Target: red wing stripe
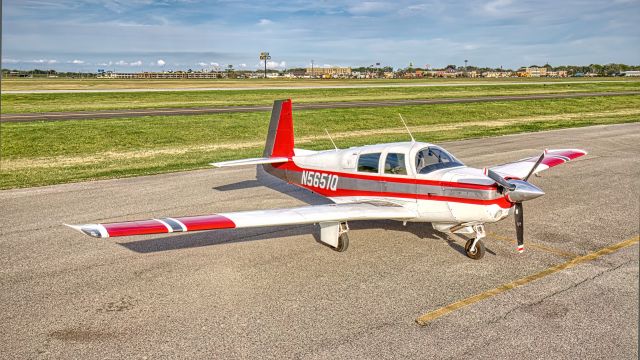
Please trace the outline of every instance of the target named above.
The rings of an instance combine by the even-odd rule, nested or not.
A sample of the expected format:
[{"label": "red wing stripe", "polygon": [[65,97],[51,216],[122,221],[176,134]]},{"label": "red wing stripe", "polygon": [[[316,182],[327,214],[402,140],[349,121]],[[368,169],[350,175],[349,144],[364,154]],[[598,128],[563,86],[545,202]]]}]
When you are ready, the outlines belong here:
[{"label": "red wing stripe", "polygon": [[235,228],[236,226],[234,222],[230,219],[224,216],[215,214],[213,215],[207,215],[176,218],[174,219],[185,225],[188,231],[208,230],[219,229]]},{"label": "red wing stripe", "polygon": [[167,233],[169,232],[166,226],[161,222],[154,220],[142,220],[138,221],[135,221],[119,223],[112,223],[102,224],[107,231],[110,237],[151,234],[162,233]]},{"label": "red wing stripe", "polygon": [[563,163],[566,162],[564,159],[556,157],[550,156],[544,156],[546,157],[542,160],[542,164],[546,165],[550,167],[553,167]]}]

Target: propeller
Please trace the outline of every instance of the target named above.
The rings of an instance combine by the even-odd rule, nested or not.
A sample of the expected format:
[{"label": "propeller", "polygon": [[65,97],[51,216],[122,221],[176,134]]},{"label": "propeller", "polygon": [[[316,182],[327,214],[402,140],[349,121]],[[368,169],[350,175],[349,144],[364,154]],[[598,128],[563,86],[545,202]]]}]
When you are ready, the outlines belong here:
[{"label": "propeller", "polygon": [[523,201],[529,200],[544,195],[543,191],[527,181],[531,175],[535,173],[535,171],[544,158],[547,151],[545,150],[537,160],[528,174],[521,180],[512,180],[508,181],[498,174],[490,169],[486,168],[484,170],[485,175],[492,179],[502,188],[509,200],[514,203],[514,214],[516,231],[517,245],[517,251],[521,254],[524,250],[524,228]]}]

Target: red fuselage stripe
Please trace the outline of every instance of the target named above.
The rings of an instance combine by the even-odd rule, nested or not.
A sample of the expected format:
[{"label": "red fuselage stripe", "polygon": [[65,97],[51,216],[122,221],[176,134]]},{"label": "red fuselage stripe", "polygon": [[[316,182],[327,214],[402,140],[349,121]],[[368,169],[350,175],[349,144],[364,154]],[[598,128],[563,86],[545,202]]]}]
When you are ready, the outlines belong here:
[{"label": "red fuselage stripe", "polygon": [[373,175],[339,172],[332,171],[321,169],[313,169],[301,168],[292,161],[276,165],[274,163],[274,167],[287,170],[300,172],[309,170],[312,171],[318,171],[320,172],[347,178],[352,178],[366,180],[413,184],[438,186],[445,187],[462,188],[482,190],[494,190],[498,187],[495,185],[486,185],[466,183],[419,179],[408,177],[397,177]]},{"label": "red fuselage stripe", "polygon": [[335,191],[320,189],[303,185],[298,185],[328,197],[347,197],[358,196],[381,197],[427,200],[438,201],[445,201],[481,205],[491,205],[496,204],[503,208],[509,208],[513,205],[504,197],[502,197],[490,200],[483,200],[454,197],[442,196],[427,194],[412,194],[388,192],[381,192],[361,190],[339,189]]}]

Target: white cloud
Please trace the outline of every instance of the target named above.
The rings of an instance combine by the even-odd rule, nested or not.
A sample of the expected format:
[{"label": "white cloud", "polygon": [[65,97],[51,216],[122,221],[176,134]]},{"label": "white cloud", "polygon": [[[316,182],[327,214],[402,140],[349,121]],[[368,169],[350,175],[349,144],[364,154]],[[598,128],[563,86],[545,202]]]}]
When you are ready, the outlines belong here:
[{"label": "white cloud", "polygon": [[32,60],[29,60],[24,62],[30,63],[43,64],[45,63],[48,64],[54,64],[58,63],[58,61],[54,59],[36,59]]},{"label": "white cloud", "polygon": [[129,65],[128,63],[122,60],[120,60],[114,63],[116,65],[122,66]]},{"label": "white cloud", "polygon": [[2,59],[2,63],[17,63],[22,62],[18,59],[4,58]]},{"label": "white cloud", "polygon": [[512,4],[512,0],[493,0],[486,3],[483,7],[484,11],[490,14],[494,14],[497,15],[501,12],[504,11],[507,6]]},{"label": "white cloud", "polygon": [[220,66],[219,63],[215,62],[210,62],[210,65],[214,67],[218,67]]},{"label": "white cloud", "polygon": [[156,62],[157,65],[159,66],[163,66],[167,63],[162,59],[158,59]]},{"label": "white cloud", "polygon": [[370,1],[366,1],[350,6],[348,10],[350,14],[361,16],[379,13],[391,10],[393,5],[390,3]]},{"label": "white cloud", "polygon": [[141,60],[137,60],[139,61],[132,62],[128,65],[133,66],[142,66],[142,62]]},{"label": "white cloud", "polygon": [[[268,69],[282,69],[286,68],[286,62],[284,61],[279,62],[275,61],[268,61],[267,64],[266,63]],[[262,61],[258,64],[258,68],[264,68],[266,62]]]},{"label": "white cloud", "polygon": [[246,63],[242,63],[237,66],[240,68],[246,68],[247,66],[247,64]]},{"label": "white cloud", "polygon": [[273,21],[272,21],[268,19],[260,19],[257,24],[257,25],[261,26],[265,26],[273,24]]},{"label": "white cloud", "polygon": [[204,67],[208,66],[208,64],[204,62],[200,62],[196,64],[200,66],[202,67]]},{"label": "white cloud", "polygon": [[75,60],[69,61],[69,63],[74,64],[83,64],[86,62],[83,60],[73,59]]}]

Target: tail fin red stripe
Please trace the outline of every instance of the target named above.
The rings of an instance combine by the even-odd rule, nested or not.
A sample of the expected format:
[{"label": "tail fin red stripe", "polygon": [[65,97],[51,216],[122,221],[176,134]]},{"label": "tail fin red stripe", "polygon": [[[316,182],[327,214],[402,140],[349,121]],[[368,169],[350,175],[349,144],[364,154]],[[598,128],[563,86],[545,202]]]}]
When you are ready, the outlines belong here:
[{"label": "tail fin red stripe", "polygon": [[286,157],[291,158],[294,154],[294,135],[292,115],[292,108],[291,99],[275,101],[274,103],[264,155],[266,157]]}]

